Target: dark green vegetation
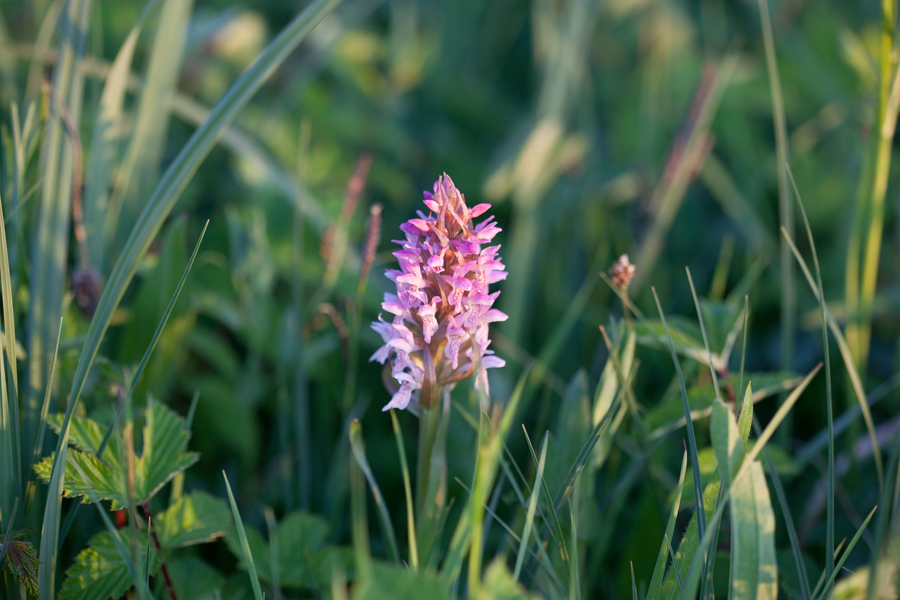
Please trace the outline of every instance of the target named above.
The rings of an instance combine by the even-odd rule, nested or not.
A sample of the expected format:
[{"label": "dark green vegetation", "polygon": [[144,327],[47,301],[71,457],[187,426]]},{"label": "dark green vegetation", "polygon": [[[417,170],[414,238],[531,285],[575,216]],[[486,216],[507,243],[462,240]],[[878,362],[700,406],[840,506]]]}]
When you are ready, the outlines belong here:
[{"label": "dark green vegetation", "polygon": [[[900,96],[894,2],[659,0],[426,1],[316,0],[303,9],[283,0],[239,4],[218,0],[0,0],[0,287],[3,337],[0,341],[0,598],[270,598],[754,598],[896,598],[900,376],[898,180],[891,155]],[[381,413],[389,398],[379,364],[365,362],[381,341],[367,325],[378,315],[399,224],[414,216],[424,190],[445,170],[473,204],[492,202],[508,276],[497,304],[510,318],[492,327],[492,346],[508,365],[491,371],[491,399],[480,397],[468,379],[454,387],[450,411],[419,420],[412,412]],[[638,268],[626,292],[601,275],[626,251]],[[370,274],[365,266],[367,226],[380,215],[383,229]]]}]

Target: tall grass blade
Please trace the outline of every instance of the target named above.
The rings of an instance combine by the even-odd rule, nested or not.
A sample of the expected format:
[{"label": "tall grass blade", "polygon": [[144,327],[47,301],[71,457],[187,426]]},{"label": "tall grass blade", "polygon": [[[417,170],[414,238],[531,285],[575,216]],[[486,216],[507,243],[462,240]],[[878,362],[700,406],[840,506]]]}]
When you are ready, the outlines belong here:
[{"label": "tall grass blade", "polygon": [[409,468],[399,420],[396,415],[396,411],[392,409],[390,412],[394,434],[400,460],[406,499],[408,540],[410,555],[410,560],[413,570],[417,570],[419,562],[416,535],[414,508],[414,501],[412,495]]},{"label": "tall grass blade", "polygon": [[101,228],[94,232],[100,247],[96,250],[95,266],[105,271],[107,257],[113,252],[118,237],[126,232],[133,222],[140,205],[140,190],[147,189],[158,173],[169,116],[168,100],[176,88],[193,0],[164,0],[149,60],[148,70],[137,110],[133,132],[115,181],[111,196],[97,219],[103,219]]},{"label": "tall grass blade", "polygon": [[525,551],[528,547],[529,537],[534,522],[534,518],[539,500],[544,470],[546,462],[546,456],[548,441],[548,436],[546,433],[541,445],[541,451],[534,483],[529,501],[525,525],[522,533],[513,576],[514,581],[518,581],[520,576],[526,553]]},{"label": "tall grass blade", "polygon": [[355,419],[350,423],[349,437],[352,451],[355,459],[369,484],[375,501],[384,535],[386,539],[388,551],[391,560],[399,564],[401,560],[396,537],[386,503],[369,464],[367,460],[360,422]]},{"label": "tall grass blade", "polygon": [[[789,161],[788,138],[781,84],[778,68],[775,45],[768,5],[768,0],[758,0],[763,36],[772,107],[776,145],[779,203],[779,224],[793,236],[794,230],[794,218],[793,207],[789,195],[788,177],[785,166]],[[795,272],[790,250],[783,240],[780,245],[781,315],[781,366],[784,371],[792,371],[795,346],[796,326],[796,305]],[[785,429],[785,435],[789,435],[789,430]]]},{"label": "tall grass blade", "polygon": [[660,316],[662,324],[666,332],[667,338],[680,386],[684,408],[692,468],[694,491],[698,517],[698,532],[701,540],[704,536],[706,527],[702,485],[700,473],[697,445],[685,383],[681,368],[657,293],[655,288],[651,288]]},{"label": "tall grass blade", "polygon": [[782,231],[817,301],[823,306],[829,328],[837,344],[853,388],[856,394],[858,404],[871,436],[874,429],[874,425],[865,392],[864,392],[861,379],[855,366],[852,354],[849,345],[840,329],[840,327],[828,308],[827,303],[823,303],[816,283],[805,261],[793,241],[786,232]]},{"label": "tall grass blade", "polygon": [[223,475],[237,531],[240,541],[244,562],[248,569],[255,600],[264,600],[259,581],[257,570],[250,549],[243,523],[229,482],[227,476],[223,470]]},{"label": "tall grass blade", "polygon": [[[679,511],[687,465],[687,452],[684,452],[683,459],[678,484],[675,491],[673,505],[667,522],[664,537],[653,573],[647,595],[646,600],[656,600],[660,594],[668,558],[670,543],[669,541],[674,533],[677,516]],[[673,551],[672,556],[674,561],[675,555]],[[677,567],[677,561],[673,564]]]},{"label": "tall grass blade", "polygon": [[[817,281],[819,303],[821,307],[822,321],[822,334],[826,375],[826,413],[828,432],[828,479],[826,529],[826,573],[830,574],[834,567],[833,560],[834,534],[834,495],[835,475],[834,424],[832,390],[827,321],[824,293],[819,262],[812,232],[803,204],[792,173],[787,164],[785,166],[791,180],[807,233],[813,258]],[[878,477],[879,487],[883,486],[883,472],[882,457],[873,425],[869,430]]]}]

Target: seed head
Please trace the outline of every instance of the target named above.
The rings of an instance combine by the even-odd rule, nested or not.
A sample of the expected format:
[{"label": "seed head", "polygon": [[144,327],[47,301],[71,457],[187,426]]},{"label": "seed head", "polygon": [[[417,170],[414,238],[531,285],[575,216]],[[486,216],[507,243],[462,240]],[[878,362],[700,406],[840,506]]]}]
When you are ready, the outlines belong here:
[{"label": "seed head", "polygon": [[609,270],[610,275],[614,284],[621,288],[627,288],[633,278],[635,271],[635,266],[631,264],[627,254],[622,254]]}]

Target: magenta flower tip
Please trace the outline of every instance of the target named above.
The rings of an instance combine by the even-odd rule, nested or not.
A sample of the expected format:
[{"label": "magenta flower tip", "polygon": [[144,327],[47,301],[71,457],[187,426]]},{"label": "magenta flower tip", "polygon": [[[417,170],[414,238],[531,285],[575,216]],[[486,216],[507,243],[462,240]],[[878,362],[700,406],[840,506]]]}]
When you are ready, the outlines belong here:
[{"label": "magenta flower tip", "polygon": [[424,204],[429,213],[419,211],[417,217],[400,225],[406,239],[394,241],[401,247],[392,254],[398,259],[400,270],[388,269],[385,274],[396,286],[396,293],[385,294],[382,310],[393,315],[392,323],[385,322],[380,316],[371,326],[385,342],[369,359],[390,366],[392,379],[397,383],[392,398],[383,410],[402,409],[418,404],[420,392],[425,382],[427,362],[434,368],[430,387],[450,385],[476,374],[476,387],[489,393],[486,369],[502,367],[506,363],[490,350],[489,323],[506,321],[507,315],[492,307],[500,291],[490,292],[489,285],[505,279],[507,274],[498,253],[500,245],[484,247],[501,231],[491,216],[476,225],[472,220],[486,213],[491,204],[481,203],[470,208],[450,177],[445,173],[434,183],[432,192],[423,192]]}]

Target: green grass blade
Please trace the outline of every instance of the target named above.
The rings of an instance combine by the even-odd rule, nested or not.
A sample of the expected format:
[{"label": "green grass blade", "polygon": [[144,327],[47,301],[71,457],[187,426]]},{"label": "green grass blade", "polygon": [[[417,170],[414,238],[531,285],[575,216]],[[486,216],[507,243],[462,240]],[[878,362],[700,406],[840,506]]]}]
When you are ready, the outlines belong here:
[{"label": "green grass blade", "polygon": [[782,231],[785,236],[796,259],[817,301],[823,305],[829,328],[837,344],[853,388],[856,394],[859,407],[871,436],[874,429],[874,424],[863,387],[861,379],[855,366],[850,348],[837,322],[827,307],[827,303],[822,304],[819,289],[805,261],[793,241],[786,232]]},{"label": "green grass blade", "polygon": [[[698,516],[705,517],[702,485],[700,472],[697,445],[685,383],[679,360],[677,356],[658,296],[654,286],[652,290],[667,338],[680,386],[685,414],[692,467],[695,498]],[[701,540],[704,536],[706,527],[705,518],[698,518],[698,532]]]},{"label": "green grass blade", "polygon": [[817,600],[821,600],[827,596],[834,582],[844,563],[850,554],[863,533],[872,517],[877,509],[876,505],[869,514],[847,546],[831,573],[822,591],[821,595],[817,597]]},{"label": "green grass blade", "polygon": [[0,546],[0,568],[2,568],[9,542],[11,537],[19,502],[17,497],[13,504],[12,509],[9,514],[4,516],[3,520],[0,524],[6,525],[6,532],[3,538],[2,546]]},{"label": "green grass blade", "polygon": [[686,267],[686,271],[697,314],[703,340],[705,348],[707,352],[709,367],[717,399],[721,401],[722,399],[718,378],[714,365],[703,318],[699,300],[689,268]]},{"label": "green grass blade", "polygon": [[280,569],[280,563],[277,530],[277,525],[274,512],[270,507],[265,507],[264,514],[267,527],[270,557],[271,573],[271,584],[274,600],[282,600]]},{"label": "green grass blade", "polygon": [[413,570],[417,570],[419,564],[417,547],[414,508],[414,501],[412,495],[409,468],[399,420],[396,415],[396,411],[392,409],[390,412],[394,434],[400,460],[406,500],[407,516],[408,540],[410,555],[410,560]]},{"label": "green grass blade", "polygon": [[164,0],[160,13],[159,22],[150,53],[147,73],[134,119],[134,129],[116,178],[112,193],[98,219],[98,229],[94,232],[97,239],[95,266],[105,271],[107,257],[114,253],[116,242],[121,243],[120,236],[128,231],[136,216],[143,198],[140,191],[149,187],[157,176],[168,126],[169,114],[168,100],[176,89],[193,4],[193,0]]},{"label": "green grass blade", "polygon": [[136,370],[129,383],[125,397],[126,405],[130,399],[146,367],[182,291],[188,276],[198,254],[201,245],[210,222],[207,220],[201,232],[197,242],[180,279],[149,344]]},{"label": "green grass blade", "polygon": [[[677,516],[679,511],[687,465],[687,452],[684,452],[683,459],[678,484],[676,488],[672,508],[667,523],[663,540],[651,580],[646,600],[656,600],[659,596],[663,582],[663,578],[665,574],[665,569],[668,562],[668,556],[670,544],[669,541],[674,533]],[[675,555],[673,551],[672,555],[674,560]]]},{"label": "green grass blade", "polygon": [[366,457],[364,442],[362,436],[360,421],[355,419],[350,424],[349,436],[352,452],[370,487],[377,507],[381,525],[387,544],[388,552],[391,560],[399,564],[401,560],[394,530],[385,501]]},{"label": "green grass blade", "polygon": [[249,545],[241,517],[229,482],[227,476],[223,470],[223,473],[227,491],[237,531],[240,541],[244,560],[248,569],[255,600],[264,600],[259,581],[258,575]]},{"label": "green grass blade", "polygon": [[[779,208],[779,224],[793,236],[794,230],[794,218],[793,205],[790,201],[788,179],[785,166],[789,160],[788,136],[782,92],[771,20],[769,15],[768,0],[759,0],[758,4],[762,28],[767,70],[769,82],[776,144]],[[790,259],[790,250],[783,241],[780,245],[781,319],[781,370],[791,371],[793,366],[796,332],[796,288],[794,264]]]},{"label": "green grass blade", "polygon": [[534,522],[534,518],[539,500],[544,470],[546,462],[546,457],[548,442],[548,435],[545,434],[541,447],[541,453],[534,482],[526,516],[526,522],[524,527],[518,552],[513,577],[514,581],[518,581],[520,576],[526,553],[525,551],[528,547],[529,536]]},{"label": "green grass blade", "polygon": [[630,561],[630,570],[631,574],[632,592],[633,600],[639,600],[637,588],[635,580],[633,565],[633,561]]},{"label": "green grass blade", "polygon": [[684,592],[684,585],[678,564],[676,553],[672,547],[669,537],[664,535],[664,542],[671,556],[672,562],[672,567],[675,573],[677,581],[679,585],[680,594],[683,596]]}]

